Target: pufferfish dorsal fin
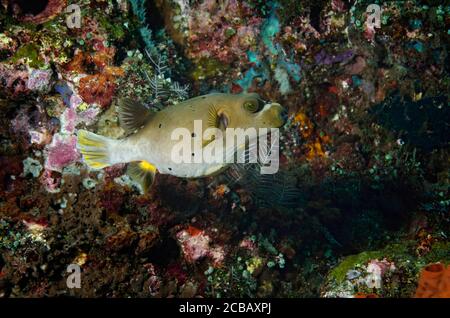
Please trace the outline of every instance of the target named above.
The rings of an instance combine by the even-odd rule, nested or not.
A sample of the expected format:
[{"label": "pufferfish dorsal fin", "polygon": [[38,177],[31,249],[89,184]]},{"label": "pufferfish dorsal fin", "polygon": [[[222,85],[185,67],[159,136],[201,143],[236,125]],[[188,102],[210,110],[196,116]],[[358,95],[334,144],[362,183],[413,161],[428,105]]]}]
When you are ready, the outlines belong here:
[{"label": "pufferfish dorsal fin", "polygon": [[144,192],[146,194],[154,182],[156,171],[156,167],[150,163],[146,161],[140,161],[138,162],[133,162],[128,164],[127,173],[132,179],[140,184]]},{"label": "pufferfish dorsal fin", "polygon": [[146,106],[139,102],[133,100],[129,98],[123,98],[118,101],[118,110],[120,125],[125,131],[128,134],[134,133],[136,131],[146,124],[153,114]]}]

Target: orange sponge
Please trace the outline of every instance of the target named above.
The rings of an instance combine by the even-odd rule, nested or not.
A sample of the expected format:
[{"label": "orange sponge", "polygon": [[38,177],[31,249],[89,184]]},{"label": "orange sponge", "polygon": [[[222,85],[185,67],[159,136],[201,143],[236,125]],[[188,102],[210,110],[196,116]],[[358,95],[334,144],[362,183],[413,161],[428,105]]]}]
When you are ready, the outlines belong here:
[{"label": "orange sponge", "polygon": [[379,298],[379,296],[377,294],[373,293],[365,294],[367,293],[361,293],[361,292],[356,294],[355,293],[354,298]]},{"label": "orange sponge", "polygon": [[415,294],[415,298],[450,298],[450,266],[445,267],[442,263],[436,263],[434,264],[429,264],[423,268],[421,273],[417,289]]}]

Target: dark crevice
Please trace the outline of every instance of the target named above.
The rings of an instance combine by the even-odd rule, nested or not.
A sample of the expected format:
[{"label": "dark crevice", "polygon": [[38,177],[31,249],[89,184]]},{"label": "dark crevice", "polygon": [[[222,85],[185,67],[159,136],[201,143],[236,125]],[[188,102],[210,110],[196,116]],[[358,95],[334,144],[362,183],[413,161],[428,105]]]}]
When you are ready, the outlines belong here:
[{"label": "dark crevice", "polygon": [[44,11],[48,4],[48,0],[14,0],[15,4],[20,8],[22,14],[25,15],[27,14],[36,15]]},{"label": "dark crevice", "polygon": [[164,267],[168,266],[171,261],[178,258],[181,252],[179,247],[177,243],[173,238],[167,237],[154,247],[153,247],[148,255],[149,261],[159,266]]},{"label": "dark crevice", "polygon": [[310,10],[310,18],[311,24],[319,33],[321,32],[320,21],[320,16],[325,4],[325,2],[318,1],[318,2],[311,5]]},{"label": "dark crevice", "polygon": [[151,30],[156,31],[164,28],[164,19],[160,11],[157,7],[155,3],[155,1],[150,0],[146,2],[146,22]]}]

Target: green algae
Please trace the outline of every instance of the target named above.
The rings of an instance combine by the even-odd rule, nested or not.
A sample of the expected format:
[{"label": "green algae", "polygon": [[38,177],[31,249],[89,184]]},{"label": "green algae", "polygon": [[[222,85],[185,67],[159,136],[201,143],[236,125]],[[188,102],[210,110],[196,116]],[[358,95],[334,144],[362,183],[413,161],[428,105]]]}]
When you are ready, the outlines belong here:
[{"label": "green algae", "polygon": [[335,279],[337,283],[342,283],[346,279],[346,275],[348,271],[354,268],[359,265],[364,265],[372,259],[379,258],[383,256],[382,252],[378,251],[366,251],[359,254],[347,256],[337,267],[332,270],[330,274],[331,278]]},{"label": "green algae", "polygon": [[118,21],[112,20],[108,20],[106,16],[101,15],[97,17],[98,23],[99,21],[100,26],[106,30],[110,38],[110,40],[115,41],[119,41],[124,39],[125,35],[124,25]]},{"label": "green algae", "polygon": [[450,242],[439,241],[432,244],[430,252],[424,256],[425,263],[429,263],[440,262],[445,264],[448,265],[450,264]]},{"label": "green algae", "polygon": [[30,67],[37,68],[43,68],[45,64],[40,58],[39,55],[39,51],[38,47],[34,44],[26,44],[18,49],[11,59],[12,63],[16,63],[21,59],[25,59]]},{"label": "green algae", "polygon": [[194,69],[192,70],[191,75],[192,78],[197,81],[213,77],[218,75],[227,70],[225,64],[215,59],[209,58],[201,58],[196,64]]},{"label": "green algae", "polygon": [[330,273],[329,277],[337,283],[343,283],[346,279],[346,275],[348,271],[367,264],[370,260],[387,258],[389,260],[393,261],[396,266],[404,269],[407,268],[410,272],[408,276],[414,277],[420,270],[425,265],[430,263],[441,262],[445,264],[450,264],[450,242],[436,242],[432,244],[430,252],[421,257],[415,254],[415,247],[418,243],[414,241],[407,241],[400,243],[393,243],[388,245],[383,249],[375,251],[365,251],[361,253],[345,257]]}]

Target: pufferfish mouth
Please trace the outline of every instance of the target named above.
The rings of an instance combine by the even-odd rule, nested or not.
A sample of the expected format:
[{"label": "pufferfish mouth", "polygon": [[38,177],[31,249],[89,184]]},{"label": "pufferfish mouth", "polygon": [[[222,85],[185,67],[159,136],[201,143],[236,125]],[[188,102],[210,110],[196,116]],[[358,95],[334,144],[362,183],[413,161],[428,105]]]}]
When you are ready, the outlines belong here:
[{"label": "pufferfish mouth", "polygon": [[272,102],[265,104],[265,105],[260,113],[263,119],[263,124],[267,124],[271,127],[276,128],[278,128],[282,126],[286,123],[288,116],[288,111],[278,103]]}]

